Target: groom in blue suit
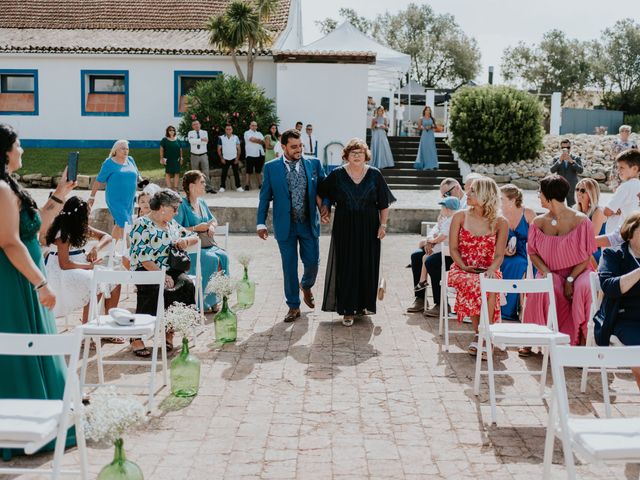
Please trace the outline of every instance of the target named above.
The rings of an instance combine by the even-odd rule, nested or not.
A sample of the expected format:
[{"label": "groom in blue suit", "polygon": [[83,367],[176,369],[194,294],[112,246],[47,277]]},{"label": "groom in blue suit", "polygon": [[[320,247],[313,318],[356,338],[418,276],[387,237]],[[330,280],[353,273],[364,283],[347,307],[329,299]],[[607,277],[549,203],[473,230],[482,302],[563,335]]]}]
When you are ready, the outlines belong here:
[{"label": "groom in blue suit", "polygon": [[[315,158],[306,158],[302,156],[303,148],[299,131],[291,129],[284,132],[280,138],[284,155],[264,165],[262,186],[260,192],[257,216],[257,235],[265,241],[268,237],[266,222],[270,202],[273,201],[273,223],[274,235],[278,243],[282,261],[285,296],[289,310],[283,321],[291,322],[300,317],[300,288],[303,292],[305,303],[311,308],[316,307],[311,289],[315,282],[318,271],[320,223],[328,223],[330,215],[328,205],[317,204],[316,196],[318,187],[326,176],[319,160]],[[302,280],[298,281],[298,244],[304,269]]]}]

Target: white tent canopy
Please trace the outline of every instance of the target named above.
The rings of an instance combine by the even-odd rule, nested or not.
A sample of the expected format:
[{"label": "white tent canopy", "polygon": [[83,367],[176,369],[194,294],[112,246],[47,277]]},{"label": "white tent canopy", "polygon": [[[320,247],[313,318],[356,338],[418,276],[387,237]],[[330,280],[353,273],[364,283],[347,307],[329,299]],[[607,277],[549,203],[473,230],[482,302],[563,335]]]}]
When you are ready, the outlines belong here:
[{"label": "white tent canopy", "polygon": [[410,56],[394,50],[375,41],[364,34],[346,21],[324,37],[299,49],[299,51],[317,52],[321,51],[330,52],[374,52],[376,56],[376,63],[370,66],[369,73],[369,90],[391,90],[398,86],[400,77],[409,71],[411,63]]}]

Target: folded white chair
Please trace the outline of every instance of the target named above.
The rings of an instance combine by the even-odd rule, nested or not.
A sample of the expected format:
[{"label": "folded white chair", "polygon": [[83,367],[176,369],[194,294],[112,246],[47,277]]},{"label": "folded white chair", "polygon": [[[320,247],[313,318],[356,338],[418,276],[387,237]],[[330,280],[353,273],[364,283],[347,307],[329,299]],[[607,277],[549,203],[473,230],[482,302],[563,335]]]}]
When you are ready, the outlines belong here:
[{"label": "folded white chair", "polygon": [[[551,466],[555,436],[559,437],[562,443],[565,465],[567,469],[567,478],[576,479],[574,453],[578,454],[582,460],[593,462],[638,463],[640,459],[640,417],[611,418],[609,409],[606,413],[606,418],[571,417],[569,407],[566,382],[564,372],[564,367],[595,367],[604,372],[611,368],[640,366],[640,346],[628,347],[578,347],[560,346],[552,342],[550,348],[553,383],[549,417],[544,452],[544,479],[551,478]],[[606,373],[602,377],[603,396],[609,397]]]},{"label": "folded white chair", "polygon": [[[27,455],[33,454],[50,442],[55,439],[55,445],[52,468],[48,470],[36,468],[3,468],[0,462],[0,474],[49,474],[50,479],[58,479],[62,475],[79,475],[83,479],[88,479],[88,465],[86,445],[81,418],[81,397],[77,371],[81,340],[81,332],[77,329],[68,334],[60,335],[0,334],[0,355],[25,356],[65,356],[69,359],[66,365],[66,380],[62,400],[16,399],[0,399],[0,449],[5,448],[23,449]],[[80,471],[62,471],[62,462],[68,429],[75,425],[77,443],[80,456]]]},{"label": "folded white chair", "polygon": [[[497,414],[496,399],[506,397],[506,395],[496,395],[495,388],[495,375],[506,375],[531,374],[540,376],[540,390],[538,395],[517,395],[518,398],[543,398],[545,393],[546,378],[549,352],[547,348],[552,340],[559,344],[571,342],[569,336],[558,332],[558,328],[555,299],[553,287],[553,280],[550,275],[541,279],[522,279],[518,280],[490,279],[480,273],[481,309],[478,344],[474,385],[474,395],[479,395],[481,374],[487,374],[489,387],[492,423],[496,423]],[[506,294],[511,293],[547,293],[549,297],[549,305],[547,315],[547,326],[527,323],[498,323],[490,324],[489,318],[493,318],[493,311],[489,317],[487,297],[488,293]],[[518,347],[523,346],[542,347],[544,352],[541,371],[517,370],[510,370],[494,371],[492,350],[494,345],[502,347]],[[487,351],[487,370],[482,372],[481,368],[483,351]]]},{"label": "folded white chair", "polygon": [[[158,348],[161,352],[161,362],[163,373],[163,386],[167,385],[167,358],[165,336],[164,307],[164,291],[165,269],[154,271],[118,271],[96,268],[94,272],[88,322],[80,327],[84,338],[84,348],[81,372],[81,388],[90,387],[96,387],[105,384],[104,373],[104,365],[140,365],[150,367],[150,374],[149,383],[142,385],[138,384],[134,385],[126,384],[120,387],[137,388],[144,387],[148,389],[148,401],[147,410],[151,411],[153,407],[156,375],[158,360]],[[135,314],[135,324],[131,326],[120,326],[108,315],[100,315],[97,303],[97,294],[100,284],[141,285],[158,285],[157,315]],[[152,343],[149,347],[152,352],[150,361],[119,360],[104,360],[101,345],[101,339],[109,337],[142,338],[144,342],[152,338]],[[96,360],[99,380],[97,384],[86,384],[86,371],[88,366],[90,345],[92,339],[96,345]]]}]

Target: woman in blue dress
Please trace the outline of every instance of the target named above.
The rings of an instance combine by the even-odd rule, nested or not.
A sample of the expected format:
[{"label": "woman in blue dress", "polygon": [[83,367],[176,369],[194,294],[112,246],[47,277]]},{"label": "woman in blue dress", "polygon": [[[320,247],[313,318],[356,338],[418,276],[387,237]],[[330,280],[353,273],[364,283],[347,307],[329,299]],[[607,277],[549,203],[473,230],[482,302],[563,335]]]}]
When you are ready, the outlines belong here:
[{"label": "woman in blue dress", "polygon": [[123,238],[125,224],[132,225],[135,197],[138,182],[140,175],[135,161],[129,154],[129,144],[127,140],[117,140],[112,148],[109,157],[104,161],[93,185],[89,201],[90,206],[93,206],[97,189],[106,187],[106,202],[115,224],[112,233],[114,239],[119,240]]},{"label": "woman in blue dress", "polygon": [[[532,209],[523,207],[523,193],[516,185],[509,184],[501,187],[501,194],[502,212],[508,223],[509,227],[507,247],[501,269],[504,279],[521,279],[525,276],[528,266],[527,241],[530,223],[536,215]],[[501,307],[501,315],[503,320],[519,321],[520,294],[507,294],[506,304]]]},{"label": "woman in blue dress", "polygon": [[379,169],[394,167],[394,162],[393,157],[387,136],[389,126],[389,122],[385,115],[385,108],[381,106],[376,109],[376,115],[371,124],[371,153],[372,157],[370,165]]},{"label": "woman in blue dress", "polygon": [[[588,216],[592,223],[594,232],[596,236],[605,234],[606,228],[606,217],[603,210],[599,205],[600,193],[600,188],[596,180],[589,178],[584,178],[577,183],[575,190],[575,204],[574,208]],[[597,269],[600,259],[602,250],[600,247],[593,255],[592,265]]]},{"label": "woman in blue dress", "polygon": [[423,111],[420,121],[421,137],[417,157],[414,166],[417,170],[433,170],[438,168],[438,159],[434,131],[436,126],[436,122],[432,114],[430,106],[426,106]]},{"label": "woman in blue dress", "polygon": [[[202,242],[201,253],[201,263],[203,292],[210,278],[220,270],[229,276],[229,261],[227,253],[215,244],[214,237],[215,228],[217,222],[203,198],[206,186],[205,177],[199,170],[192,170],[185,173],[183,180],[183,186],[186,196],[183,200],[175,218],[177,222],[188,230],[198,233]],[[209,293],[204,298],[204,311],[216,311],[219,300],[214,293]],[[195,275],[195,254],[193,254],[190,274]]]},{"label": "woman in blue dress", "polygon": [[[72,190],[75,184],[66,180],[66,171],[53,194],[39,212],[33,198],[12,178],[12,173],[22,167],[22,149],[16,132],[11,126],[0,124],[0,209],[3,213],[0,231],[0,303],[2,310],[0,317],[0,332],[19,334],[56,334],[56,324],[51,310],[55,306],[56,298],[46,281],[43,258],[38,237],[40,229],[46,231],[55,217],[61,210],[65,196]],[[6,373],[0,385],[0,399],[40,399],[45,400],[62,399],[65,383],[65,363],[62,357],[45,357],[0,355],[0,371]],[[22,453],[7,449],[0,449],[3,460],[10,460],[13,453]],[[75,444],[75,434],[72,428],[66,438],[67,446]],[[41,450],[53,450],[53,442]]]}]

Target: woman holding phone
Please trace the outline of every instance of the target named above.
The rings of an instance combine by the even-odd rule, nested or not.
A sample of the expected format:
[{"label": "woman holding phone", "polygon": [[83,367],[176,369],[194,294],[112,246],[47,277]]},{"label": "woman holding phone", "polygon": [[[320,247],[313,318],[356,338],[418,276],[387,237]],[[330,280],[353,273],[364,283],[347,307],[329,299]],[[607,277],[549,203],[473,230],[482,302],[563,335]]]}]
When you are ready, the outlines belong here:
[{"label": "woman holding phone", "polygon": [[[485,177],[474,181],[468,193],[467,209],[454,214],[449,237],[451,256],[454,262],[448,275],[448,285],[457,290],[455,311],[460,322],[466,317],[471,317],[476,336],[468,348],[469,355],[477,356],[477,336],[481,307],[480,284],[479,274],[483,273],[490,278],[502,278],[500,267],[504,257],[509,227],[506,219],[500,215],[500,193],[494,180]],[[500,319],[500,303],[496,294],[490,294],[488,298],[488,310],[493,313],[492,323]]]},{"label": "woman holding phone", "polygon": [[[185,173],[183,180],[183,187],[186,195],[183,199],[176,215],[175,220],[187,230],[195,232],[199,235],[201,242],[201,263],[203,291],[205,291],[210,278],[220,270],[229,276],[229,261],[227,253],[215,244],[214,237],[217,222],[210,210],[203,197],[205,193],[206,183],[204,174],[198,170],[192,170]],[[204,306],[205,311],[217,311],[217,304],[219,300],[214,293],[205,295]],[[195,275],[196,264],[195,254],[193,253],[190,274]]]}]

